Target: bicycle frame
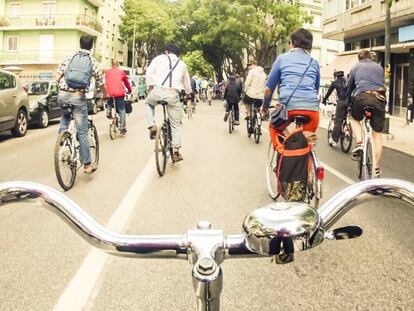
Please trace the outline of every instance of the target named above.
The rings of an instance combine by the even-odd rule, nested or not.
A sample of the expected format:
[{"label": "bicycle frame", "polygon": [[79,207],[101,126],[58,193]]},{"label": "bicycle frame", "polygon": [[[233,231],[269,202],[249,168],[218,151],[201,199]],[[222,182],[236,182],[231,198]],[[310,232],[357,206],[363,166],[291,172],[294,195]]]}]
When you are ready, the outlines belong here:
[{"label": "bicycle frame", "polygon": [[[48,209],[54,212],[82,237],[93,246],[101,249],[113,255],[129,257],[171,258],[186,259],[193,265],[192,274],[193,286],[197,299],[197,310],[205,310],[214,311],[219,310],[221,293],[223,285],[223,274],[220,265],[225,259],[248,257],[265,257],[274,256],[278,265],[294,261],[294,253],[318,246],[326,239],[331,240],[355,238],[362,234],[362,229],[356,225],[330,230],[341,217],[354,207],[369,198],[364,194],[372,194],[371,198],[378,198],[382,196],[389,196],[401,199],[414,206],[414,183],[396,179],[374,179],[352,185],[338,193],[316,210],[306,204],[297,202],[276,202],[255,210],[246,217],[243,223],[241,235],[224,235],[223,230],[213,229],[208,221],[200,221],[195,229],[187,230],[186,234],[164,235],[131,235],[121,234],[108,230],[80,208],[77,204],[63,194],[47,186],[29,182],[12,182],[0,183],[0,206],[21,201],[42,199]],[[287,244],[292,247],[289,254]]]},{"label": "bicycle frame", "polygon": [[364,177],[363,174],[362,170],[367,170],[368,147],[368,143],[370,143],[371,144],[374,151],[372,155],[371,164],[371,171],[369,175],[372,177],[372,172],[375,168],[376,163],[375,154],[375,143],[373,139],[372,130],[371,126],[370,125],[370,119],[367,119],[364,115],[364,119],[362,121],[363,126],[362,127],[363,147],[363,153],[361,159],[358,161],[362,161],[362,163],[358,165],[360,165],[361,172],[360,173],[360,178]]}]

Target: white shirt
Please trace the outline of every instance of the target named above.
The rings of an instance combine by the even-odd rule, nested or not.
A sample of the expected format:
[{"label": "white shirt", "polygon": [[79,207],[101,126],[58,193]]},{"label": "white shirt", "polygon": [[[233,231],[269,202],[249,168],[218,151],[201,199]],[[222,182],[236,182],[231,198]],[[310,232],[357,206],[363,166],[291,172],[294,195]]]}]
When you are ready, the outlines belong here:
[{"label": "white shirt", "polygon": [[[152,86],[156,85],[158,86],[169,87],[169,77],[166,81],[163,86],[162,83],[167,76],[170,70],[170,63],[168,58],[166,54],[162,54],[154,58],[147,69],[146,74],[146,79],[147,85]],[[185,90],[186,94],[190,94],[192,92],[190,78],[186,65],[181,59],[178,64],[175,68],[172,73],[172,81],[171,88],[178,90]],[[179,58],[174,54],[171,53],[167,55],[171,58],[171,65],[173,68]]]}]

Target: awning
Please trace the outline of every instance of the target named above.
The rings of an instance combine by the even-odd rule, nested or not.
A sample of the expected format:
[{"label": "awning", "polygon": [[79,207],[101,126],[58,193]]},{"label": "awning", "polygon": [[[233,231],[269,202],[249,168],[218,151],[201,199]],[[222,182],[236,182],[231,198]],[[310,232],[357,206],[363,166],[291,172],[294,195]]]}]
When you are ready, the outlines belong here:
[{"label": "awning", "polygon": [[358,62],[358,58],[357,54],[351,54],[347,55],[342,55],[338,56],[328,65],[321,68],[321,80],[324,81],[329,81],[333,79],[333,75],[334,71],[344,71],[345,76],[349,73],[351,68]]}]

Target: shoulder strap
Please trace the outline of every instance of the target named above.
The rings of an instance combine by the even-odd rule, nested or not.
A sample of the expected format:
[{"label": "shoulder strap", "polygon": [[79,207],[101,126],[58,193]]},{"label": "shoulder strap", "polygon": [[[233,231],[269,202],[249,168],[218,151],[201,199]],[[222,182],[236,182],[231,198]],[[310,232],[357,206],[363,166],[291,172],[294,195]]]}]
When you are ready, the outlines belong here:
[{"label": "shoulder strap", "polygon": [[289,97],[285,105],[287,105],[295,92],[301,83],[305,75],[310,67],[313,60],[313,58],[311,57],[308,65],[301,77],[297,85]]},{"label": "shoulder strap", "polygon": [[180,61],[180,59],[178,58],[174,66],[172,68],[172,64],[171,59],[168,54],[167,56],[169,60],[169,72],[164,80],[161,85],[164,86],[164,85],[168,78],[169,78],[169,86],[171,89],[172,85],[172,73],[177,66]]}]

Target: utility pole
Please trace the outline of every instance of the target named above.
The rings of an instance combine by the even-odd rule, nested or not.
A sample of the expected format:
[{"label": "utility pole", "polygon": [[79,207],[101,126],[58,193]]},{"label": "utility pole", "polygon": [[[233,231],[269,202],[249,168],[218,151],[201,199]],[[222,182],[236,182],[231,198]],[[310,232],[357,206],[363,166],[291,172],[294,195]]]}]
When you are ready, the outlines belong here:
[{"label": "utility pole", "polygon": [[384,72],[384,79],[386,91],[386,95],[385,118],[385,122],[383,132],[385,134],[390,134],[389,129],[390,116],[389,112],[390,108],[389,106],[390,98],[390,72],[391,68],[390,61],[390,46],[391,24],[391,7],[394,0],[386,0],[386,8],[385,31],[385,49]]},{"label": "utility pole", "polygon": [[132,71],[134,75],[136,74],[135,69],[136,71],[136,64],[135,49],[135,45],[136,29],[136,17],[134,21],[133,35],[132,58]]}]

